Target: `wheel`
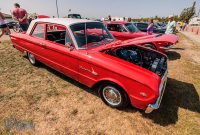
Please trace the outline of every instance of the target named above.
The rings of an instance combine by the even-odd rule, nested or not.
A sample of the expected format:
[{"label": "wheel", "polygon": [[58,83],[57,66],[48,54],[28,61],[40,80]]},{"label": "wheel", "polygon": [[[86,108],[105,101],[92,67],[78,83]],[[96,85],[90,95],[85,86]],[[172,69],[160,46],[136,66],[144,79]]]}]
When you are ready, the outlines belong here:
[{"label": "wheel", "polygon": [[126,94],[122,88],[115,84],[111,83],[108,83],[101,85],[99,91],[100,96],[104,103],[114,108],[119,108],[117,109],[123,108],[127,106],[129,102],[127,94]]},{"label": "wheel", "polygon": [[30,53],[27,53],[28,60],[29,60],[32,65],[37,66],[38,65],[38,61],[36,60],[34,55]]},{"label": "wheel", "polygon": [[157,50],[156,46],[152,44],[145,44],[142,46],[155,50]]},{"label": "wheel", "polygon": [[21,28],[19,24],[17,24],[13,26],[13,32],[14,30],[17,34],[18,33],[22,32]]}]

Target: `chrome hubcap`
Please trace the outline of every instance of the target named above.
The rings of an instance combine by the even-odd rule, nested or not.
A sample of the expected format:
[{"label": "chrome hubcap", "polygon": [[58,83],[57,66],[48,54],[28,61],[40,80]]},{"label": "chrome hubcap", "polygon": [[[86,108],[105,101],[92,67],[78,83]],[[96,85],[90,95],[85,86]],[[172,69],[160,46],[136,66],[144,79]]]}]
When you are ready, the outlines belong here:
[{"label": "chrome hubcap", "polygon": [[30,62],[33,64],[35,64],[35,59],[34,55],[33,55],[29,53],[28,55],[29,57]]},{"label": "chrome hubcap", "polygon": [[103,91],[103,96],[106,101],[110,104],[114,106],[116,106],[120,104],[121,102],[121,95],[119,91],[115,88],[110,86],[108,86],[104,88]]}]

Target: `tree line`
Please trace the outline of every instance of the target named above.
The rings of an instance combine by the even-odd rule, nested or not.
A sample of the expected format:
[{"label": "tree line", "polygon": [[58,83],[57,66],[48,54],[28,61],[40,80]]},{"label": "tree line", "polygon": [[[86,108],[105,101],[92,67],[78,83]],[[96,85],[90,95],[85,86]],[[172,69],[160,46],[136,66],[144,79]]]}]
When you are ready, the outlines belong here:
[{"label": "tree line", "polygon": [[[196,15],[196,2],[197,1],[193,2],[192,6],[187,8],[184,8],[181,13],[180,15],[174,15],[175,22],[176,20],[177,22],[180,21],[184,22],[189,23],[190,19]],[[155,21],[162,22],[166,22],[168,21],[168,17],[162,17],[157,16],[153,17],[139,18],[133,18],[132,21],[137,22],[146,22],[150,19],[154,19]]]}]

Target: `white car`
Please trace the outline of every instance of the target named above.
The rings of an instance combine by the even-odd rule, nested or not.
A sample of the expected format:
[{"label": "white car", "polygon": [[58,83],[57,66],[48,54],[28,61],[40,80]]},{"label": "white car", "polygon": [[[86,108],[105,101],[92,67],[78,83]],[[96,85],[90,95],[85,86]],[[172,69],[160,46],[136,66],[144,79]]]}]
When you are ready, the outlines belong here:
[{"label": "white car", "polygon": [[189,23],[189,25],[194,26],[200,26],[200,17],[195,17],[191,19]]}]

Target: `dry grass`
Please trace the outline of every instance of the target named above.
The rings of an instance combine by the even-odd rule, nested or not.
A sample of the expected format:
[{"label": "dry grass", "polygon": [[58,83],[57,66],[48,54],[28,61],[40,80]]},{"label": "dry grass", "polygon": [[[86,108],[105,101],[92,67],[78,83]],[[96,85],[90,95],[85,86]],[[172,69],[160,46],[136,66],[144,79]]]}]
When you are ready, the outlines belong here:
[{"label": "dry grass", "polygon": [[69,78],[43,65],[39,67],[34,67],[29,64],[28,60],[17,51],[11,47],[9,41],[0,44],[0,128],[0,134],[74,134],[158,134],[200,134],[200,103],[199,99],[200,91],[200,61],[199,63],[200,55],[199,56],[200,48],[182,35],[180,35],[180,42],[176,45],[176,49],[171,50],[168,54],[169,58],[169,79],[163,101],[160,109],[150,114],[144,114],[144,112],[134,108],[130,107],[124,110],[116,110],[106,106],[96,94],[88,88]]}]

